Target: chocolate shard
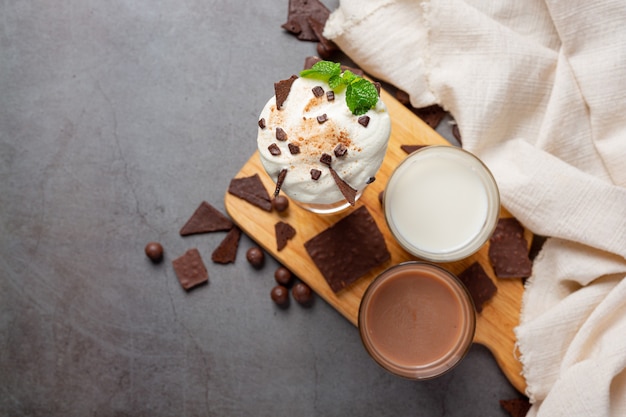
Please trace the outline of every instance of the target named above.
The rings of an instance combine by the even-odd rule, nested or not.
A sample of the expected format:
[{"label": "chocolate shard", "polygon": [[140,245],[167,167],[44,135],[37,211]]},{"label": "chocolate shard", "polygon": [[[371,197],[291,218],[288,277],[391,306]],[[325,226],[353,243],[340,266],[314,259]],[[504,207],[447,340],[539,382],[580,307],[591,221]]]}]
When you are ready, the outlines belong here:
[{"label": "chocolate shard", "polygon": [[319,170],[313,168],[310,172],[311,176],[312,179],[316,181],[321,177],[322,172]]},{"label": "chocolate shard", "polygon": [[237,251],[241,235],[241,230],[235,225],[228,233],[212,254],[212,261],[216,263],[225,264],[230,263],[234,263],[236,259]]},{"label": "chocolate shard", "polygon": [[368,126],[370,121],[370,117],[366,115],[362,116],[361,115],[358,119],[358,123],[362,125],[363,127],[367,127]]},{"label": "chocolate shard", "polygon": [[275,224],[275,230],[277,249],[279,251],[283,250],[286,246],[289,240],[290,240],[296,235],[296,231],[290,224],[280,221]]},{"label": "chocolate shard", "polygon": [[264,129],[265,129],[266,125],[266,122],[264,118],[260,118],[262,119],[259,119],[258,124],[259,128]]},{"label": "chocolate shard", "polygon": [[288,146],[289,150],[292,155],[295,155],[300,153],[300,146],[294,143],[289,143]]},{"label": "chocolate shard", "polygon": [[365,206],[361,206],[322,232],[307,241],[304,245],[307,252],[331,288],[335,293],[345,288],[375,268],[389,260],[391,256],[386,246],[384,238],[375,221]]},{"label": "chocolate shard", "polygon": [[320,158],[320,162],[330,167],[330,166],[332,162],[332,157],[331,155],[323,152]]},{"label": "chocolate shard", "polygon": [[457,276],[468,290],[473,300],[475,308],[478,313],[482,312],[484,304],[490,300],[497,293],[497,288],[479,263],[475,262]]},{"label": "chocolate shard", "polygon": [[289,0],[287,21],[280,27],[297,36],[299,40],[316,42],[320,40],[309,22],[310,18],[324,25],[330,14],[330,10],[318,0]]},{"label": "chocolate shard", "polygon": [[251,175],[253,176],[238,178],[233,178],[230,183],[228,190],[229,193],[246,201],[266,211],[270,212],[272,209],[272,205],[270,196],[263,184],[258,174]]},{"label": "chocolate shard", "polygon": [[530,276],[532,269],[532,262],[529,257],[529,249],[524,234],[524,229],[517,219],[513,218],[500,218],[495,230],[490,239],[488,255],[495,273],[498,278],[521,278]]},{"label": "chocolate shard", "polygon": [[330,102],[334,101],[335,97],[334,91],[331,90],[326,92],[327,100]]},{"label": "chocolate shard", "polygon": [[416,108],[410,107],[414,114],[415,114],[433,129],[436,129],[446,113],[444,109],[437,104],[429,106],[422,108]]},{"label": "chocolate shard", "polygon": [[190,289],[206,282],[208,282],[208,272],[206,268],[199,252],[196,248],[192,248],[179,257],[173,260],[172,263],[175,273],[182,287],[186,290],[190,290]]},{"label": "chocolate shard", "polygon": [[276,183],[276,187],[273,195],[275,199],[275,197],[279,194],[288,171],[287,169],[283,169],[279,172]]},{"label": "chocolate shard", "polygon": [[335,156],[339,158],[345,156],[348,150],[348,148],[342,143],[338,143],[333,152],[334,152]]},{"label": "chocolate shard", "polygon": [[282,80],[274,84],[275,95],[276,99],[276,106],[278,110],[281,110],[283,105],[289,94],[293,83],[299,76],[293,75],[288,79]]},{"label": "chocolate shard", "polygon": [[314,86],[316,87],[312,88],[312,93],[313,93],[315,97],[320,97],[324,95],[324,91],[323,87],[319,86]]},{"label": "chocolate shard", "polygon": [[325,123],[328,119],[328,117],[326,113],[325,113],[321,115],[318,115],[316,119],[317,119],[318,123],[321,124]]},{"label": "chocolate shard", "polygon": [[276,127],[275,134],[276,139],[280,141],[286,141],[288,138],[288,136],[286,132],[280,127]]},{"label": "chocolate shard", "polygon": [[427,145],[400,145],[401,148],[405,153],[410,154],[415,151],[423,148],[429,146]]},{"label": "chocolate shard", "polygon": [[332,176],[334,180],[342,194],[344,196],[351,206],[355,206],[357,190],[353,188],[346,182],[341,178],[333,168],[329,167]]},{"label": "chocolate shard", "polygon": [[205,201],[203,201],[179,231],[180,236],[186,236],[196,234],[212,232],[230,230],[233,226],[232,221],[215,208]]},{"label": "chocolate shard", "polygon": [[268,149],[271,155],[276,156],[277,156],[281,155],[281,151],[277,144],[273,143],[268,146]]}]

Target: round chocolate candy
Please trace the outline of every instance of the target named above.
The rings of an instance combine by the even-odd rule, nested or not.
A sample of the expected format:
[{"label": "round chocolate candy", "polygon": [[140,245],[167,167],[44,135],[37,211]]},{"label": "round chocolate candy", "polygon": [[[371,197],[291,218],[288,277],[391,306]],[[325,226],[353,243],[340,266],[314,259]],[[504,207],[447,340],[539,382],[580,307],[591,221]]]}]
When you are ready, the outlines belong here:
[{"label": "round chocolate candy", "polygon": [[273,301],[279,306],[284,308],[288,306],[289,302],[289,293],[287,288],[281,285],[276,285],[278,286],[273,287],[270,294]]},{"label": "round chocolate candy", "polygon": [[289,204],[289,201],[285,196],[279,195],[272,200],[272,205],[275,210],[279,212],[283,212],[284,211],[288,208]]},{"label": "round chocolate candy", "polygon": [[291,285],[293,276],[292,275],[291,271],[290,271],[286,268],[282,266],[277,268],[274,274],[275,279],[278,284],[282,285],[287,287],[287,286]]},{"label": "round chocolate candy", "polygon": [[313,294],[311,288],[304,283],[300,282],[293,286],[292,290],[292,294],[295,300],[300,304],[304,306],[309,306],[313,298]]},{"label": "round chocolate candy", "polygon": [[264,253],[262,249],[258,247],[252,247],[246,251],[246,257],[247,260],[253,267],[258,268],[262,267],[264,263]]},{"label": "round chocolate candy", "polygon": [[145,247],[145,253],[148,258],[152,261],[156,263],[161,261],[163,257],[163,248],[161,244],[157,242],[149,242]]}]

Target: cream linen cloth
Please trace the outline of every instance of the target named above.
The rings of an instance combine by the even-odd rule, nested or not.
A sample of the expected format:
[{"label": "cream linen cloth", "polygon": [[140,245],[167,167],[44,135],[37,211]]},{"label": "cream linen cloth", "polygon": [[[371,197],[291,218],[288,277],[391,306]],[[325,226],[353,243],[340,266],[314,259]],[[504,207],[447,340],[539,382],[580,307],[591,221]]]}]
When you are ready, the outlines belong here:
[{"label": "cream linen cloth", "polygon": [[551,236],[535,261],[532,274],[527,283],[517,336],[532,416],[626,416],[626,216],[626,3],[622,0],[496,0],[384,1],[342,0],[326,24],[324,35],[336,42],[344,52],[369,73],[409,93],[415,108],[439,103],[455,117],[463,137],[463,147],[481,157],[497,178],[503,205],[534,233]]}]

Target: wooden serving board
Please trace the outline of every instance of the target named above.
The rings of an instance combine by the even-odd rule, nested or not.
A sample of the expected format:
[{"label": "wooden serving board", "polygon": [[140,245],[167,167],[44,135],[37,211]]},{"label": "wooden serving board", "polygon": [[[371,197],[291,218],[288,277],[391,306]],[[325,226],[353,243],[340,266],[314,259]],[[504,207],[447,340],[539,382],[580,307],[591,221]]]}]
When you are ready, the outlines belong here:
[{"label": "wooden serving board", "polygon": [[[360,301],[365,290],[375,276],[391,265],[415,259],[399,246],[388,230],[378,197],[395,167],[407,156],[399,145],[449,145],[447,141],[383,89],[380,95],[386,104],[392,120],[392,132],[387,152],[382,166],[376,177],[376,181],[370,184],[356,206],[366,205],[384,236],[391,255],[390,262],[372,270],[353,284],[336,294],[332,291],[304,248],[304,243],[348,214],[350,210],[331,215],[319,215],[311,213],[291,203],[285,212],[266,212],[230,194],[225,194],[225,206],[229,215],[240,228],[276,259],[312,288],[318,295],[335,308],[352,323],[356,326]],[[477,326],[474,342],[488,347],[503,372],[515,388],[523,393],[526,385],[521,373],[521,365],[516,356],[516,340],[513,329],[518,324],[523,288],[522,279],[496,279],[489,261],[487,243],[479,252],[461,261],[440,265],[457,275],[477,260],[497,286],[497,293],[484,307],[482,312],[477,315]],[[266,174],[261,164],[258,152],[255,152],[235,177],[245,177],[258,173],[270,194],[276,188],[273,180]],[[297,230],[296,235],[281,252],[277,251],[274,226],[279,221],[285,221]],[[501,216],[510,216],[503,209]]]}]

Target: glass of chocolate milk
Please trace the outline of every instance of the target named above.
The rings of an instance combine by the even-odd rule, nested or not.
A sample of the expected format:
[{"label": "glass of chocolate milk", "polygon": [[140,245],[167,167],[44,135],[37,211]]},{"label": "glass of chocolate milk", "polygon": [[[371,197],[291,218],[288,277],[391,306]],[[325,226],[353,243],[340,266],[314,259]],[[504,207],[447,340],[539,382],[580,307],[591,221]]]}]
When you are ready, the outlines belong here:
[{"label": "glass of chocolate milk", "polygon": [[358,325],[362,341],[368,353],[382,367],[392,373],[406,378],[420,380],[433,378],[443,374],[456,366],[466,354],[473,340],[476,322],[473,302],[465,286],[451,273],[437,265],[420,262],[408,262],[390,267],[375,279],[366,291],[361,301],[358,318]]}]

